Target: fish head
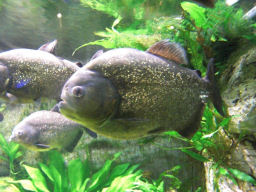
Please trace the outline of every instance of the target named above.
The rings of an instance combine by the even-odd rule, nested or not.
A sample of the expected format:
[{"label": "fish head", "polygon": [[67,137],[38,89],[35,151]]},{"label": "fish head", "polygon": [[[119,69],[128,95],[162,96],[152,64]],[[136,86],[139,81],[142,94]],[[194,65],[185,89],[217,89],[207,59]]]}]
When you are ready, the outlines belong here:
[{"label": "fish head", "polygon": [[3,65],[3,64],[0,60],[0,93],[1,95],[5,93],[10,80],[9,77],[9,72],[7,67]]},{"label": "fish head", "polygon": [[12,132],[11,137],[10,135],[9,141],[10,141],[21,144],[26,145],[32,145],[36,143],[39,137],[39,132],[34,126],[23,121],[16,125]]},{"label": "fish head", "polygon": [[64,85],[61,96],[62,101],[59,104],[59,108],[61,113],[68,118],[86,126],[90,128],[91,126],[96,124],[99,125],[109,118],[114,115],[117,110],[119,102],[119,96],[115,88],[109,80],[97,72],[85,69],[82,68],[72,75],[68,81]]}]

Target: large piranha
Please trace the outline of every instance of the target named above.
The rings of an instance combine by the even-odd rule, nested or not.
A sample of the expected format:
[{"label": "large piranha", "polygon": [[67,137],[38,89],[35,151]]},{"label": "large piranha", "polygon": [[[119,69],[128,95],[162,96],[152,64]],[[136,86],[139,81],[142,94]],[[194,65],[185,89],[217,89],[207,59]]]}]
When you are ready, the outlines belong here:
[{"label": "large piranha", "polygon": [[175,43],[171,43],[167,40],[163,40],[153,45],[145,52],[136,49],[126,48],[113,49],[102,54],[90,61],[71,76],[69,80],[64,85],[61,96],[62,101],[59,104],[60,112],[68,118],[73,120],[85,126],[98,134],[117,139],[132,139],[160,133],[164,131],[174,130],[185,136],[193,134],[200,123],[205,103],[207,100],[211,100],[218,111],[223,115],[221,98],[218,90],[215,84],[214,77],[213,61],[209,62],[207,74],[205,78],[201,78],[200,72],[179,65],[188,63],[185,51],[181,46]]},{"label": "large piranha", "polygon": [[80,63],[74,63],[56,56],[53,53],[55,49],[57,42],[55,39],[55,41],[42,45],[38,50],[28,49],[15,49],[8,51],[0,53],[0,98],[7,102],[12,103],[23,103],[32,102],[40,98],[59,99],[62,88],[67,79],[75,72],[79,69]]}]

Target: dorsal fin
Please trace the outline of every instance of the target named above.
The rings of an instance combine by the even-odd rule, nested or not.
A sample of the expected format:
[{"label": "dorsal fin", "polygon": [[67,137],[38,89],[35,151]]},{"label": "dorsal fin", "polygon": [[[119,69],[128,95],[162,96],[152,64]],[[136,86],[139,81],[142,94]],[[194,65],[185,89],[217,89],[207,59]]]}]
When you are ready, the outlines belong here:
[{"label": "dorsal fin", "polygon": [[101,50],[96,51],[93,56],[92,56],[90,60],[92,60],[98,57],[104,53],[104,52],[101,48]]},{"label": "dorsal fin", "polygon": [[177,43],[175,43],[169,42],[169,39],[165,39],[165,40],[160,41],[152,45],[147,51],[148,52],[155,55],[165,58],[169,60],[174,61],[179,64],[183,64],[188,65],[188,61],[187,59],[186,52],[182,46]]},{"label": "dorsal fin", "polygon": [[55,50],[57,45],[57,40],[54,40],[54,41],[46,43],[39,47],[38,50],[45,51],[50,53],[55,54]]}]

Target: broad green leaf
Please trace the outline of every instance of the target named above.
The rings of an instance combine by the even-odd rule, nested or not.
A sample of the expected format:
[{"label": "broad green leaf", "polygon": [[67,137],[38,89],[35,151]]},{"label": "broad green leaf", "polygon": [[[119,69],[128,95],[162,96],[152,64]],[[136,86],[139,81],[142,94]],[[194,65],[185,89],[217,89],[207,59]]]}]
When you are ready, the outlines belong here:
[{"label": "broad green leaf", "polygon": [[131,174],[130,175],[119,177],[118,177],[111,183],[110,187],[104,189],[103,192],[119,192],[131,190],[136,187],[135,184],[139,177],[137,175]]},{"label": "broad green leaf", "polygon": [[51,171],[54,181],[54,192],[60,192],[65,191],[64,188],[65,186],[63,184],[62,177],[65,177],[65,175],[61,175],[56,168],[56,167],[51,164],[49,167]]},{"label": "broad green leaf", "polygon": [[13,184],[17,184],[15,183],[17,182],[10,177],[0,177],[0,191],[3,192],[22,192]]},{"label": "broad green leaf", "polygon": [[208,159],[201,155],[192,151],[185,149],[180,150],[185,153],[191,157],[197,160],[203,162],[205,162],[210,161]]},{"label": "broad green leaf", "polygon": [[164,181],[161,181],[159,185],[157,187],[157,191],[160,192],[164,192],[165,191],[164,188]]},{"label": "broad green leaf", "polygon": [[107,160],[103,167],[91,177],[91,182],[92,182],[88,189],[88,192],[89,192],[93,191],[91,192],[98,191],[96,190],[99,186],[103,187],[106,181],[108,175],[110,171],[110,167],[111,167],[113,161],[111,160]]},{"label": "broad green leaf", "polygon": [[[56,185],[58,184],[59,187],[62,187],[63,190],[67,188],[68,186],[68,180],[67,171],[64,159],[60,152],[54,150],[49,152],[50,159],[50,163],[49,167],[51,170],[53,178],[54,176],[55,181],[58,181],[58,183]],[[54,174],[55,172],[56,174],[56,175]]]},{"label": "broad green leaf", "polygon": [[111,160],[107,160],[103,167],[91,177],[91,182],[92,182],[88,189],[88,192],[95,191],[99,186],[104,187],[106,183],[108,177],[110,173],[110,169],[113,162],[114,161],[120,156],[121,152],[115,154],[113,159]]},{"label": "broad green leaf", "polygon": [[183,9],[184,10],[189,13],[191,17],[195,22],[196,26],[200,27],[201,28],[207,29],[210,26],[207,23],[207,19],[205,13],[205,8],[202,7],[197,5],[197,4],[189,2],[183,2],[182,1],[181,6]]},{"label": "broad green leaf", "polygon": [[129,163],[125,163],[125,164],[118,165],[112,169],[111,173],[109,177],[109,182],[112,182],[113,179],[117,177],[123,175],[128,168],[129,167]]},{"label": "broad green leaf", "polygon": [[49,152],[50,162],[51,166],[54,166],[61,175],[65,175],[66,174],[65,171],[66,170],[65,167],[65,163],[62,155],[57,151],[54,150]]},{"label": "broad green leaf", "polygon": [[9,151],[10,156],[14,157],[13,158],[14,160],[15,155],[19,149],[20,146],[18,146],[20,145],[12,142],[8,145],[10,145],[10,153]]},{"label": "broad green leaf", "polygon": [[3,145],[7,146],[8,144],[3,135],[1,133],[0,135],[0,141],[1,147]]},{"label": "broad green leaf", "polygon": [[50,192],[47,187],[46,181],[44,177],[39,169],[35,168],[25,165],[23,165],[26,171],[29,175],[32,180],[33,183],[36,189],[44,192]]},{"label": "broad green leaf", "polygon": [[236,169],[228,168],[228,169],[235,177],[239,179],[253,184],[256,185],[256,180],[254,178],[247,174]]},{"label": "broad green leaf", "polygon": [[13,182],[17,183],[22,184],[20,185],[24,188],[23,189],[30,191],[37,191],[37,190],[34,186],[31,180],[19,180],[12,182],[15,183]]},{"label": "broad green leaf", "polygon": [[[126,175],[134,173],[135,171],[139,166],[140,165],[133,165],[125,171],[125,173]],[[140,170],[136,171],[139,172],[143,172]]]},{"label": "broad green leaf", "polygon": [[10,151],[9,146],[7,142],[2,134],[0,134],[0,146],[2,149],[6,154],[7,155],[9,155],[9,149]]},{"label": "broad green leaf", "polygon": [[69,181],[71,185],[71,189],[74,190],[75,188],[78,192],[85,179],[85,175],[84,173],[88,171],[85,169],[84,165],[80,159],[76,159],[71,161],[70,161],[68,165],[68,175]]},{"label": "broad green leaf", "polygon": [[51,172],[50,168],[46,165],[42,163],[39,163],[39,165],[41,169],[52,182],[54,182],[54,179]]}]

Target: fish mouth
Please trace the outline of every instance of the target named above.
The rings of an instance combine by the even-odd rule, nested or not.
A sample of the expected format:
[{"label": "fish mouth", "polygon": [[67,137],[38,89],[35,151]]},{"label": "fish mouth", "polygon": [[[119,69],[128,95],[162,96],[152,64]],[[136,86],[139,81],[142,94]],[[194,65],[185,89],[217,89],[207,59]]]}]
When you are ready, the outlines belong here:
[{"label": "fish mouth", "polygon": [[58,104],[58,108],[61,109],[66,108],[64,107],[68,104],[63,100],[61,100]]}]

